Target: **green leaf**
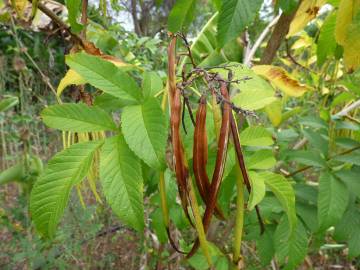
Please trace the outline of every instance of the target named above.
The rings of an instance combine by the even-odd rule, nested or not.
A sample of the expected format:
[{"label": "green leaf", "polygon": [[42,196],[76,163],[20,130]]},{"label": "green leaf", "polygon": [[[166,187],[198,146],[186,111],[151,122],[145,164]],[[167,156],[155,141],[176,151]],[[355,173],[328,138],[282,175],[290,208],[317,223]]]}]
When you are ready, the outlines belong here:
[{"label": "green leaf", "polygon": [[295,161],[301,164],[318,167],[326,167],[326,161],[323,159],[318,151],[306,150],[292,150],[286,153],[286,159],[289,161]]},{"label": "green leaf", "polygon": [[145,98],[152,97],[156,94],[163,89],[163,82],[159,75],[155,72],[145,72],[143,78],[143,93]]},{"label": "green leaf", "polygon": [[267,230],[265,230],[265,232],[259,237],[261,238],[257,240],[257,248],[261,262],[261,265],[264,266],[268,265],[271,261],[274,255],[275,251],[275,249],[273,241],[273,237],[271,233]]},{"label": "green leaf", "polygon": [[322,66],[327,58],[334,56],[334,54],[337,44],[335,38],[336,14],[337,16],[336,12],[332,12],[326,19],[320,30],[320,32],[317,45],[317,62],[318,66]]},{"label": "green leaf", "polygon": [[18,104],[19,101],[17,97],[10,96],[5,98],[0,101],[0,112],[3,112]]},{"label": "green leaf", "polygon": [[351,170],[346,170],[344,169],[337,172],[335,174],[339,179],[345,183],[348,188],[349,192],[356,195],[359,199],[360,197],[360,181],[357,179],[359,179],[360,171],[360,167],[358,167],[354,166]]},{"label": "green leaf", "polygon": [[75,54],[66,55],[66,63],[88,82],[95,87],[109,94],[133,104],[138,103],[142,98],[141,90],[133,78],[126,73],[123,67],[118,67],[112,63],[95,56],[84,53],[79,53]]},{"label": "green leaf", "polygon": [[77,18],[80,12],[81,0],[66,0],[65,3],[66,3],[66,7],[68,11],[68,20],[70,24],[71,28],[71,31],[74,33],[78,33],[83,29],[83,25],[82,25],[77,22]]},{"label": "green leaf", "polygon": [[141,164],[139,160],[129,148],[122,136],[116,136],[106,140],[101,152],[100,165],[100,176],[104,194],[107,201],[113,210],[119,217],[121,221],[140,232],[143,230],[144,226],[143,193],[143,184],[141,168]]},{"label": "green leaf", "polygon": [[335,160],[343,162],[360,166],[360,150],[357,150],[345,155],[340,155],[333,158],[331,159],[334,160]]},{"label": "green leaf", "polygon": [[317,149],[326,157],[328,154],[328,147],[329,143],[328,139],[324,136],[318,131],[314,131],[311,129],[304,129],[303,131],[304,135],[310,143],[313,148]]},{"label": "green leaf", "polygon": [[266,185],[275,195],[281,204],[287,214],[290,226],[290,236],[295,229],[297,221],[295,209],[295,196],[294,191],[291,185],[288,180],[281,175],[270,172],[261,172],[257,173],[264,179]]},{"label": "green leaf", "polygon": [[[276,100],[275,96],[275,92],[271,85],[264,79],[246,66],[242,64],[234,62],[228,63],[233,74],[233,80],[239,80],[238,84],[237,82],[232,84],[233,88],[237,88],[238,93],[235,92],[231,100],[235,105],[243,109],[250,110],[256,110],[261,109],[270,104]],[[228,74],[228,70],[223,69],[219,68],[220,69],[213,69],[214,71],[219,73],[222,77],[227,78]],[[231,90],[234,91],[235,89]]]},{"label": "green leaf", "polygon": [[165,151],[167,139],[167,131],[165,117],[156,98],[150,98],[142,105],[129,106],[125,107],[122,113],[121,119],[122,121],[122,128],[126,142],[136,155],[145,161],[151,168],[160,168],[164,166],[165,160]]},{"label": "green leaf", "polygon": [[69,104],[53,105],[46,108],[42,111],[41,115],[45,124],[50,127],[65,131],[82,132],[100,131],[111,130],[116,130],[117,128],[115,124],[109,114],[98,107],[94,106],[90,107],[82,103],[75,104],[71,103],[67,103]]},{"label": "green leaf", "polygon": [[297,8],[299,0],[279,0],[277,3],[277,5],[285,12],[283,13],[289,14],[295,10]]},{"label": "green leaf", "polygon": [[72,145],[68,148],[56,154],[49,162],[47,167],[44,172],[36,182],[32,190],[30,198],[30,210],[32,219],[38,232],[47,237],[53,237],[57,226],[67,204],[72,187],[83,179],[86,175],[92,163],[93,156],[95,152],[103,143],[103,141],[91,141]]},{"label": "green leaf", "polygon": [[220,10],[221,8],[221,4],[222,0],[212,0],[213,3],[217,10]]},{"label": "green leaf", "polygon": [[257,91],[255,92],[247,91],[243,91],[238,94],[234,96],[232,100],[235,105],[245,110],[257,110],[261,109],[277,100],[274,96],[274,92],[264,91],[260,90],[262,89],[257,89]]},{"label": "green leaf", "polygon": [[118,111],[127,105],[128,105],[127,102],[113,96],[106,93],[104,93],[95,97],[93,105],[99,107],[107,112]]},{"label": "green leaf", "polygon": [[320,230],[325,230],[331,226],[335,225],[339,221],[343,215],[345,211],[348,204],[348,200],[349,194],[348,190],[345,184],[336,178],[335,176],[328,172],[324,172],[320,175],[319,182],[318,209],[318,216],[319,226]]},{"label": "green leaf", "polygon": [[335,228],[334,237],[337,242],[348,241],[349,251],[349,258],[355,257],[360,255],[360,244],[359,246],[360,241],[359,237],[360,233],[360,211],[355,204],[351,205]]},{"label": "green leaf", "polygon": [[285,266],[283,269],[293,270],[298,268],[296,267],[304,260],[307,253],[307,249],[308,241],[306,231],[301,221],[297,222],[296,230],[294,234],[292,234],[290,238],[288,236],[291,230],[287,219],[283,217],[280,222],[275,232],[274,238],[276,253],[277,258],[278,258],[280,263],[285,264]]},{"label": "green leaf", "polygon": [[316,206],[311,204],[299,202],[297,200],[296,206],[296,210],[297,214],[301,219],[309,230],[313,233],[316,233],[318,229],[318,225],[317,208]]},{"label": "green leaf", "polygon": [[251,190],[248,203],[248,210],[253,210],[255,206],[261,202],[265,195],[265,183],[263,178],[257,173],[253,171],[249,171],[249,177],[251,186]]},{"label": "green leaf", "polygon": [[251,1],[245,0],[229,0],[221,2],[222,4],[219,15],[218,26],[218,34],[217,39],[219,48],[221,48],[228,42],[234,39],[240,35],[240,33],[244,31],[245,27],[250,25],[253,21],[258,13],[263,1],[261,0],[255,0]]},{"label": "green leaf", "polygon": [[179,31],[185,26],[189,24],[193,20],[196,2],[196,0],[177,0],[170,13],[168,19],[168,30],[173,33],[175,33]]},{"label": "green leaf", "polygon": [[272,134],[263,127],[261,126],[251,126],[242,131],[240,135],[240,141],[242,145],[249,146],[268,146],[273,144]]},{"label": "green leaf", "polygon": [[252,155],[248,158],[246,158],[246,164],[248,169],[258,169],[262,170],[271,169],[276,164],[276,160],[271,150],[266,149],[262,149],[257,151]]}]

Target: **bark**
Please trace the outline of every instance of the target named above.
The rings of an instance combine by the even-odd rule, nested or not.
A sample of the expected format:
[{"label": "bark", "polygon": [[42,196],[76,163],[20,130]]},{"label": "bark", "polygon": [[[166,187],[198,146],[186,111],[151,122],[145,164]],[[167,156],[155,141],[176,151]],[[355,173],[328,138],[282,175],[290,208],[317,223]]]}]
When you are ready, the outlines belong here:
[{"label": "bark", "polygon": [[277,23],[268,43],[261,59],[260,64],[266,65],[267,64],[271,64],[281,44],[289,30],[289,27],[291,22],[295,15],[296,11],[296,9],[293,13],[289,14],[287,14],[283,13],[280,17],[279,21]]}]

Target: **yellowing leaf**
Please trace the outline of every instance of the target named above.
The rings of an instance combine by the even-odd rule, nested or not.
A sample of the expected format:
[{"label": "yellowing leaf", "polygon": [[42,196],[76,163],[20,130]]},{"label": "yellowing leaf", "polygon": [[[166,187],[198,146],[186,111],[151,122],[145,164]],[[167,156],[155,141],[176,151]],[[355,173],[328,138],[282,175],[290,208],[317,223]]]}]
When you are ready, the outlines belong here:
[{"label": "yellowing leaf", "polygon": [[277,127],[281,124],[282,120],[282,103],[281,99],[277,99],[272,103],[265,107],[265,111],[273,126]]},{"label": "yellowing leaf", "polygon": [[346,42],[347,32],[348,27],[352,22],[353,18],[356,13],[357,9],[358,11],[360,7],[360,0],[342,0],[340,3],[337,15],[335,33],[336,42],[343,46]]},{"label": "yellowing leaf", "polygon": [[346,32],[345,43],[343,44],[344,50],[344,61],[346,69],[350,72],[352,72],[360,66],[360,11],[358,11],[358,15],[357,16],[354,20],[348,27]]},{"label": "yellowing leaf", "polygon": [[287,35],[287,37],[293,36],[294,35],[300,31],[313,19],[317,16],[318,12],[322,6],[326,3],[326,0],[304,0],[300,5],[295,15],[295,16],[290,25],[289,31]]},{"label": "yellowing leaf", "polygon": [[259,65],[252,68],[255,73],[264,77],[269,80],[272,84],[288,95],[290,96],[299,97],[303,95],[306,91],[311,90],[308,86],[301,84],[296,80],[291,77],[284,69],[279,67],[268,65]]},{"label": "yellowing leaf", "polygon": [[21,18],[24,16],[25,9],[28,3],[28,1],[26,0],[11,0],[13,8],[16,10],[17,15]]},{"label": "yellowing leaf", "polygon": [[58,86],[57,91],[57,95],[60,96],[63,91],[67,86],[72,85],[78,85],[85,84],[86,82],[84,78],[80,76],[77,72],[71,69],[69,69],[65,75],[61,80]]}]

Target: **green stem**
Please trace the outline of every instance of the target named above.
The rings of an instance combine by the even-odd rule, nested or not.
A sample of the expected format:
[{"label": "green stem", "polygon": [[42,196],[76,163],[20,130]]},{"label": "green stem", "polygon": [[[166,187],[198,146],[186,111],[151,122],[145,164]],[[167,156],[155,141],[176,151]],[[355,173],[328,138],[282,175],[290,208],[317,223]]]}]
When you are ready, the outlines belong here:
[{"label": "green stem", "polygon": [[200,246],[206,259],[209,266],[211,269],[212,263],[205,232],[200,212],[199,205],[198,205],[191,178],[189,178],[189,198],[194,217],[194,221],[200,244]]},{"label": "green stem", "polygon": [[159,181],[159,189],[161,201],[161,206],[164,222],[166,228],[170,227],[169,226],[169,213],[167,205],[166,196],[166,190],[165,185],[164,172],[162,171],[160,172]]},{"label": "green stem", "polygon": [[239,165],[237,163],[236,168],[236,180],[237,192],[236,211],[236,215],[234,232],[233,251],[233,261],[236,265],[237,264],[241,258],[241,244],[243,231],[244,217],[244,187],[242,173],[241,173]]}]

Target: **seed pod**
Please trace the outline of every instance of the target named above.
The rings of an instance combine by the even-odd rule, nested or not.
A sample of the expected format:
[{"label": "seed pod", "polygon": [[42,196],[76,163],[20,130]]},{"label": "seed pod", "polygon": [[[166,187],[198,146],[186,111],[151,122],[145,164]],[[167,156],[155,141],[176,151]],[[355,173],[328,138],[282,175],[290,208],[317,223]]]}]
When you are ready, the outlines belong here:
[{"label": "seed pod", "polygon": [[[223,104],[222,120],[218,143],[218,148],[215,167],[210,188],[209,196],[206,209],[203,218],[203,225],[206,233],[209,227],[214,210],[216,205],[216,201],[222,178],[225,166],[230,128],[230,122],[231,108],[229,103],[225,102]],[[229,100],[229,97],[226,83],[221,81],[220,86],[220,91],[225,100]],[[197,239],[193,246],[191,252],[186,256],[189,258],[194,255],[197,250],[199,246],[199,240]]]},{"label": "seed pod", "polygon": [[188,187],[187,180],[189,175],[187,166],[185,162],[184,149],[181,140],[180,133],[181,111],[181,94],[179,90],[176,86],[176,57],[175,53],[176,45],[176,37],[173,37],[169,45],[168,50],[168,80],[169,90],[170,106],[171,110],[170,115],[171,137],[174,155],[175,171],[182,207],[190,223],[193,225],[188,210]]},{"label": "seed pod", "polygon": [[[234,117],[233,116],[231,112],[230,115],[230,122],[232,134],[234,142],[235,149],[239,165],[244,181],[245,184],[250,195],[251,189],[251,187],[248,174],[246,168],[242,151],[239,137]],[[264,232],[265,228],[264,229],[264,224],[261,217],[259,208],[256,204],[255,208],[260,227],[260,231],[261,235]]]},{"label": "seed pod", "polygon": [[[210,182],[206,171],[206,167],[208,154],[207,142],[206,125],[206,117],[207,109],[206,98],[204,95],[200,97],[199,106],[196,116],[196,122],[194,134],[193,157],[193,169],[196,182],[200,195],[203,201],[207,204],[209,199],[210,187]],[[215,215],[220,219],[225,220],[224,216],[217,204],[215,210]]]}]

